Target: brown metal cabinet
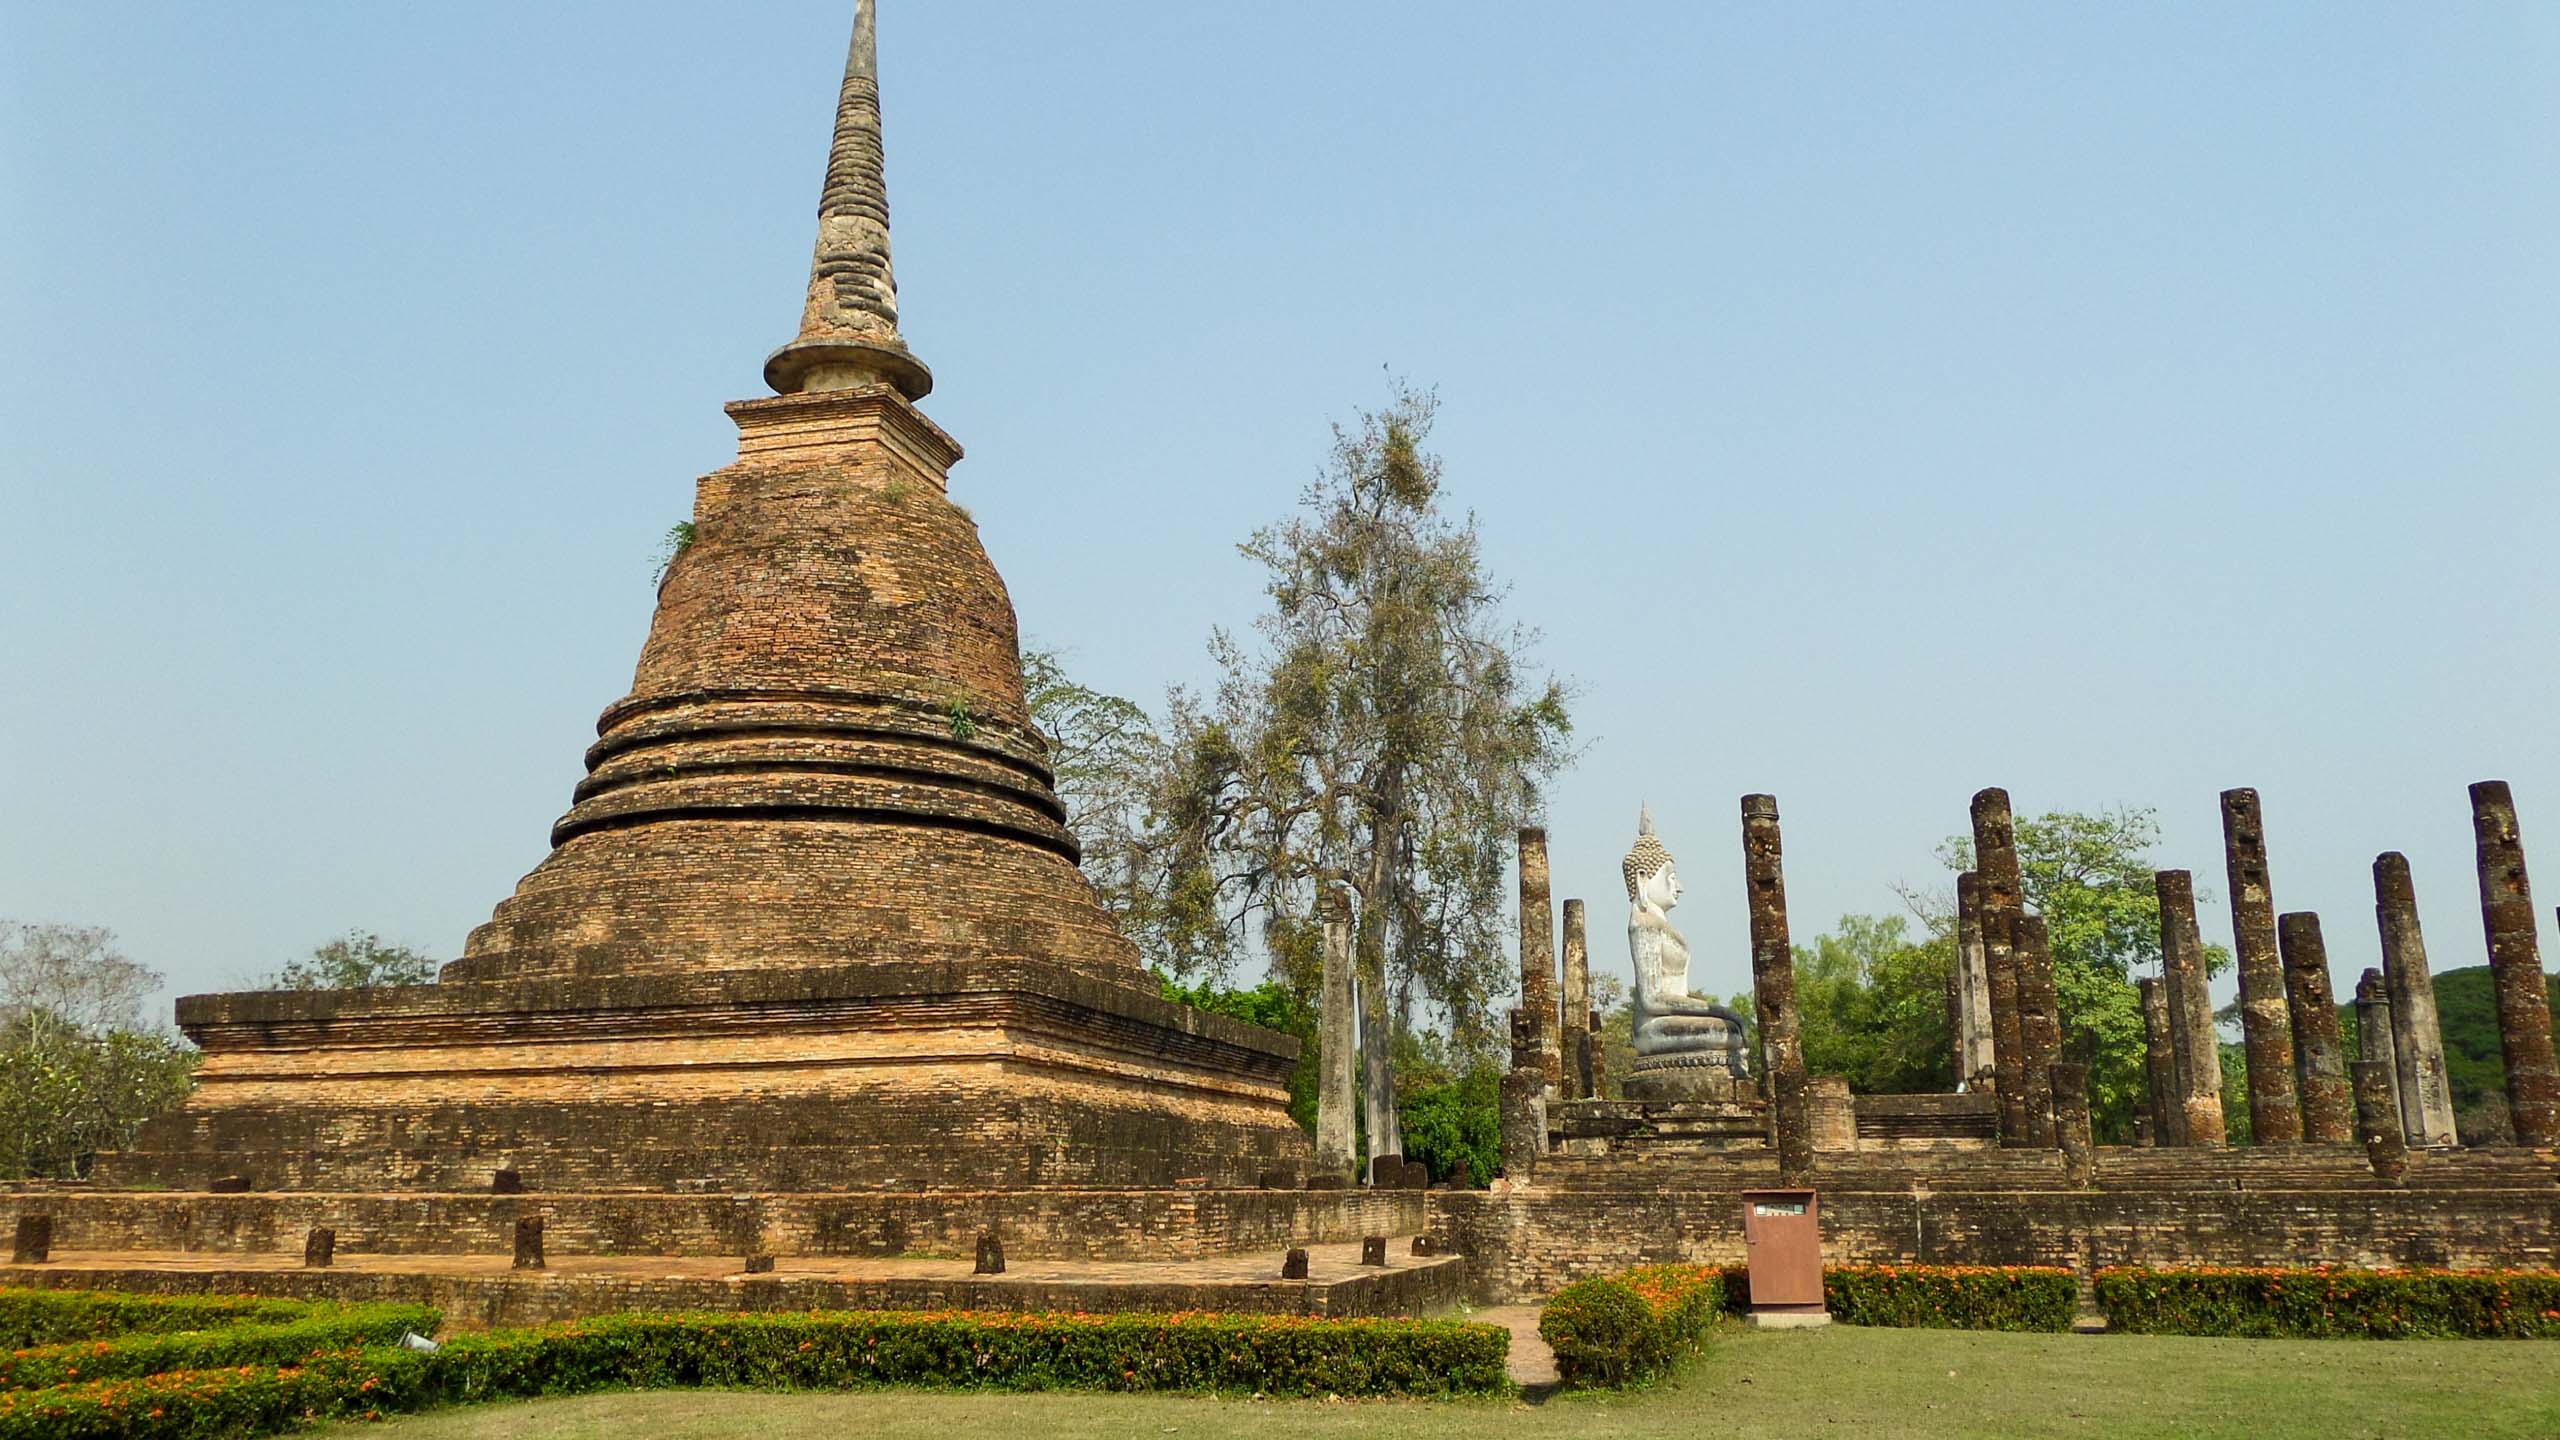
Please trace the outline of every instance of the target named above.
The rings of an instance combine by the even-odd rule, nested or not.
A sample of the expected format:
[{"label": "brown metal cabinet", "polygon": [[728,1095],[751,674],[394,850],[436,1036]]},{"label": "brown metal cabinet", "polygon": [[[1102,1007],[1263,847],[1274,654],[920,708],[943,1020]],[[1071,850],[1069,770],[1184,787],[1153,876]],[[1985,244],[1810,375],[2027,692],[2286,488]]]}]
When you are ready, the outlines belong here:
[{"label": "brown metal cabinet", "polygon": [[1818,1198],[1814,1190],[1780,1188],[1743,1190],[1752,1318],[1788,1316],[1827,1318],[1824,1299]]}]

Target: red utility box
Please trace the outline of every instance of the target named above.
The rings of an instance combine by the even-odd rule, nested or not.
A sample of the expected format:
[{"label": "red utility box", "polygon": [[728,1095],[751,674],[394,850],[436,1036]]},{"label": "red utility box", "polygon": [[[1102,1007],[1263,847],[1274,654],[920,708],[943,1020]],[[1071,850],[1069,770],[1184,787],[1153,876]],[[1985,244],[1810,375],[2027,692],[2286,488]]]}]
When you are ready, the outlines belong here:
[{"label": "red utility box", "polygon": [[1823,1287],[1818,1197],[1812,1189],[1775,1188],[1743,1190],[1751,1308],[1749,1322],[1762,1326],[1809,1326],[1829,1323]]}]

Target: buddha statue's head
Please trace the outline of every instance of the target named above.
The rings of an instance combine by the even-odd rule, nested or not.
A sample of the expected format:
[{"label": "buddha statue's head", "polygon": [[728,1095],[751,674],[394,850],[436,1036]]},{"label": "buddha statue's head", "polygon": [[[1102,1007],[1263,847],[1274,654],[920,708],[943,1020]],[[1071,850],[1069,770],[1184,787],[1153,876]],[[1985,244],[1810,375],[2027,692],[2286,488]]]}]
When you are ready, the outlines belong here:
[{"label": "buddha statue's head", "polygon": [[1630,901],[1642,906],[1667,911],[1677,904],[1681,891],[1672,855],[1655,835],[1648,805],[1640,811],[1639,836],[1622,862],[1622,871]]}]

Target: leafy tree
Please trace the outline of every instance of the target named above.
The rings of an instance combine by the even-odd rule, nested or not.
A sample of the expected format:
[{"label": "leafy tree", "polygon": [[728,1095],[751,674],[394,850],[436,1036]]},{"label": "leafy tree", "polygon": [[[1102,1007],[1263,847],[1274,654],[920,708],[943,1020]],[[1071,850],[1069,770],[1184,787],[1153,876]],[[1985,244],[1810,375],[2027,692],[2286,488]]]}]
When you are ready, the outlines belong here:
[{"label": "leafy tree", "polygon": [[439,962],[408,947],[389,943],[375,933],[353,931],[315,947],[310,955],[292,960],[259,982],[263,988],[277,990],[312,990],[424,984],[435,981]]},{"label": "leafy tree", "polygon": [[1808,1069],[1847,1078],[1853,1090],[1866,1093],[1901,1093],[1952,1088],[1954,1081],[1950,1019],[1945,998],[1953,963],[1953,938],[1939,935],[1914,943],[1904,917],[1847,915],[1832,932],[1795,949],[1801,1031]]},{"label": "leafy tree", "polygon": [[0,922],[0,1178],[68,1177],[83,1173],[88,1155],[128,1145],[144,1120],[181,1100],[190,1086],[196,1053],[172,1034],[142,1028],[141,1003],[162,981],[158,974],[122,955],[104,928]]},{"label": "leafy tree", "polygon": [[[1214,697],[1172,695],[1160,763],[1148,797],[1132,929],[1173,974],[1225,975],[1255,941],[1273,976],[1298,994],[1314,994],[1320,979],[1319,888],[1341,885],[1353,898],[1365,1072],[1391,1075],[1392,1037],[1419,1002],[1439,1008],[1460,1051],[1491,1055],[1494,1000],[1510,992],[1512,967],[1504,885],[1517,826],[1537,808],[1541,784],[1564,762],[1570,728],[1564,687],[1528,673],[1519,658],[1533,637],[1499,618],[1503,591],[1484,573],[1474,522],[1444,515],[1441,464],[1423,448],[1435,413],[1433,396],[1398,386],[1388,406],[1336,431],[1330,458],[1293,518],[1257,531],[1240,549],[1265,568],[1270,605],[1253,648],[1220,630],[1211,645],[1222,674]],[[1393,1130],[1392,1118],[1373,1111],[1371,1128]]]},{"label": "leafy tree", "polygon": [[1405,1088],[1398,1101],[1402,1152],[1407,1161],[1426,1164],[1435,1183],[1449,1181],[1463,1159],[1474,1184],[1483,1185],[1491,1179],[1500,1163],[1499,1096],[1501,1069],[1489,1060],[1480,1059],[1455,1076],[1435,1076],[1432,1083]]},{"label": "leafy tree", "polygon": [[1314,1133],[1321,1080],[1320,1039],[1315,1009],[1305,999],[1285,987],[1268,981],[1250,990],[1228,989],[1209,983],[1187,986],[1159,974],[1158,979],[1164,999],[1295,1036],[1301,1043],[1300,1060],[1288,1079],[1291,1116],[1311,1137]]}]

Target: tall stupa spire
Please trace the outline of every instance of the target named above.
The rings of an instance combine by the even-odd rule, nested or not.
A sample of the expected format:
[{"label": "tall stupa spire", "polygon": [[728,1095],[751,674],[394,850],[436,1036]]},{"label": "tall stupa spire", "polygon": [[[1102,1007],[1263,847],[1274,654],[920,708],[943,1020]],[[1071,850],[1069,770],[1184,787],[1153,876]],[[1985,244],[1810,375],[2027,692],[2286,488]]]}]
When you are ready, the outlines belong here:
[{"label": "tall stupa spire", "polygon": [[819,227],[806,305],[798,336],[767,359],[765,381],[780,395],[888,384],[913,401],[931,390],[931,372],[909,352],[899,332],[896,288],[892,267],[877,68],[875,0],[856,0],[856,15],[819,215]]}]

